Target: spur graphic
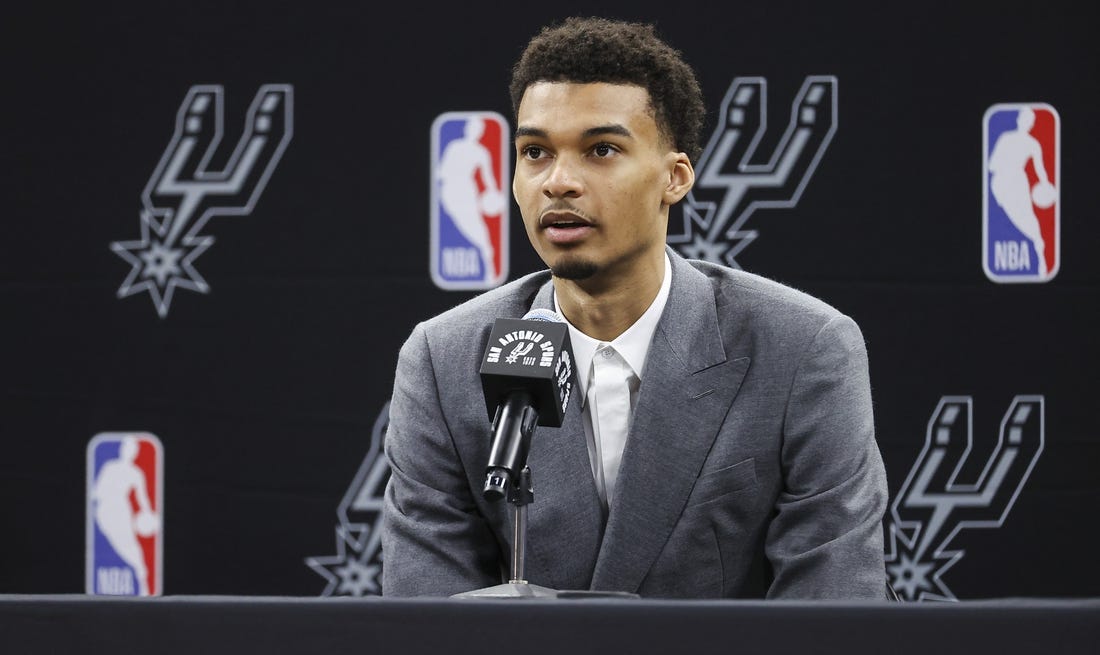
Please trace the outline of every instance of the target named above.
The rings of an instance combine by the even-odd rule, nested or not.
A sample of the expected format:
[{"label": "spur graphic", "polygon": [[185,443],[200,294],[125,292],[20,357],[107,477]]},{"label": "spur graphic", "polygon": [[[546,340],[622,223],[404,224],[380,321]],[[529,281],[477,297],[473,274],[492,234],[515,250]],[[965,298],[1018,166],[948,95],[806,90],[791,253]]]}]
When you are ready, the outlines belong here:
[{"label": "spur graphic", "polygon": [[195,259],[214,243],[214,237],[202,233],[204,226],[213,216],[250,215],[292,137],[293,129],[293,87],[284,83],[260,86],[248,110],[242,134],[222,170],[208,170],[222,144],[224,116],[224,93],[221,85],[197,85],[192,87],[178,109],[174,133],[142,194],[139,240],[111,242],[110,249],[133,267],[116,293],[119,299],[147,291],[160,318],[167,318],[174,292],[178,288],[207,294],[211,288],[194,266]]},{"label": "spur graphic", "polygon": [[759,162],[766,154],[757,150],[767,131],[767,80],[759,77],[734,78],[723,100],[717,126],[697,164],[698,175],[694,187],[683,203],[683,222],[679,227],[670,221],[668,242],[685,256],[740,268],[735,257],[760,234],[757,229],[745,229],[745,224],[758,208],[794,208],[838,128],[838,84],[836,76],[807,76],[795,97],[786,128],[767,160]]},{"label": "spur graphic", "polygon": [[338,522],[335,527],[336,555],[305,557],[305,564],[326,580],[326,585],[321,596],[369,596],[381,594],[382,555],[381,550],[381,513],[385,488],[390,476],[390,467],[383,450],[383,442],[389,419],[389,402],[383,406],[373,426],[370,447],[336,511]]},{"label": "spur graphic", "polygon": [[925,445],[894,500],[888,520],[886,566],[888,577],[896,593],[904,600],[957,600],[942,577],[965,553],[964,549],[947,550],[959,531],[969,528],[999,528],[1007,517],[1039,458],[1044,446],[1044,396],[1020,395],[1015,397],[1003,417],[997,442],[986,460],[975,460],[982,468],[974,482],[963,481],[963,470],[975,470],[973,461],[972,398],[968,396],[946,396],[941,399],[928,424]]}]

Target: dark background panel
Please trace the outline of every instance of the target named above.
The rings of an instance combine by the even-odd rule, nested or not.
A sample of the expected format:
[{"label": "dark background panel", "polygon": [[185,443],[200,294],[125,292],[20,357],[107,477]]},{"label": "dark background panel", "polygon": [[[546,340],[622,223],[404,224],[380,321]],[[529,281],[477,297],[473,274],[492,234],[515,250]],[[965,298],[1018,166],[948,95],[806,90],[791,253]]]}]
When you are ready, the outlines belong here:
[{"label": "dark background panel", "polygon": [[[1091,395],[1100,385],[1097,338],[1100,229],[1090,210],[1100,142],[1093,121],[1100,98],[1095,41],[1087,11],[1078,5],[785,3],[566,2],[546,7],[496,3],[372,6],[350,3],[100,3],[62,9],[22,3],[0,27],[0,48],[11,75],[0,113],[0,159],[8,208],[0,245],[0,302],[5,308],[0,349],[0,482],[0,593],[67,593],[83,591],[85,447],[96,432],[129,430],[154,432],[165,447],[165,593],[319,595],[328,583],[303,560],[336,554],[337,507],[370,450],[372,429],[388,397],[397,350],[415,323],[475,295],[436,289],[429,275],[429,146],[431,122],[445,111],[492,110],[512,118],[506,89],[511,62],[541,25],[577,12],[651,21],[696,67],[709,105],[704,140],[715,128],[721,98],[736,76],[767,78],[770,126],[759,151],[771,152],[805,75],[835,75],[839,85],[838,130],[795,208],[758,210],[746,224],[761,234],[737,259],[743,267],[818,295],[856,318],[868,340],[879,442],[896,495],[923,447],[929,419],[944,395],[973,397],[975,452],[990,450],[1015,395],[1044,396],[1046,448],[1001,528],[961,530],[950,544],[966,553],[942,578],[958,598],[1098,595],[1100,568],[1081,554],[1096,535],[1090,519],[1100,508],[1100,443]],[[138,239],[142,192],[172,135],[177,109],[192,85],[225,86],[225,143],[235,142],[256,88],[269,82],[294,85],[294,136],[250,216],[215,216],[202,231],[216,240],[195,262],[211,292],[175,291],[167,318],[159,318],[147,293],[115,297],[131,266],[109,249],[110,242]],[[1061,269],[1047,284],[997,285],[986,279],[981,266],[982,116],[1000,102],[1047,102],[1061,117]],[[511,279],[542,267],[528,245],[513,202],[510,222]]]}]

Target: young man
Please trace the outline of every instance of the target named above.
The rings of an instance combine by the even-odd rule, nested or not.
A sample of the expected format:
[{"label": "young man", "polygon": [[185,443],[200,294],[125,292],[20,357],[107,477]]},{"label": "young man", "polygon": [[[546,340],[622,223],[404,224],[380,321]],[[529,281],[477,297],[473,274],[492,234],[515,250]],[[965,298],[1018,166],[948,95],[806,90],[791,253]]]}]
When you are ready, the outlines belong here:
[{"label": "young man", "polygon": [[614,590],[654,597],[885,598],[882,521],[887,499],[885,474],[874,436],[866,353],[857,324],[820,300],[751,274],[682,258],[665,245],[669,209],[691,190],[704,107],[693,71],[649,26],[599,19],[570,19],[533,37],[514,69],[511,90],[516,117],[514,193],[531,243],[549,269],[499,287],[417,326],[400,352],[385,446],[393,472],[384,498],[383,593],[387,595],[451,595],[501,584],[512,554],[512,506],[481,497],[492,437],[477,372],[493,320],[522,317],[534,307],[555,310],[568,322],[579,381],[562,427],[537,429],[527,461],[534,478],[534,502],[529,505],[525,577],[533,584],[558,590]]}]

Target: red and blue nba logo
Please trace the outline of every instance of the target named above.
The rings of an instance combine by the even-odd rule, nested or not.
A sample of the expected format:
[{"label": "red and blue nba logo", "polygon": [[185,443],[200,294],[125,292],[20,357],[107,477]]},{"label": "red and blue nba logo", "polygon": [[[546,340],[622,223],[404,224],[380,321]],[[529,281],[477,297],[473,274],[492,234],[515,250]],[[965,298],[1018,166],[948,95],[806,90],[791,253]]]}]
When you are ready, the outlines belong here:
[{"label": "red and blue nba logo", "polygon": [[499,285],[507,278],[509,260],[508,247],[509,191],[510,183],[508,175],[510,139],[507,121],[497,113],[485,111],[470,112],[447,112],[437,117],[432,126],[431,151],[431,277],[438,287],[450,290],[488,289]]},{"label": "red and blue nba logo", "polygon": [[87,449],[86,593],[98,595],[154,596],[162,594],[163,493],[163,450],[157,437],[148,433],[100,433],[91,440]]},{"label": "red and blue nba logo", "polygon": [[1040,103],[995,104],[985,112],[983,142],[983,267],[988,278],[1000,283],[1050,281],[1058,271],[1060,263],[1060,117],[1051,105]]}]

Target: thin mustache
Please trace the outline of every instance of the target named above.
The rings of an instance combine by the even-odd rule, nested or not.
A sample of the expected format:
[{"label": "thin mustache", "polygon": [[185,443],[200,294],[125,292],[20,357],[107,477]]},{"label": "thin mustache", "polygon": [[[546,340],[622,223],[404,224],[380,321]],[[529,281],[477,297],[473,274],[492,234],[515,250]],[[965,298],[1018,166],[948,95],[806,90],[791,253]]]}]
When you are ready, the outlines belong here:
[{"label": "thin mustache", "polygon": [[541,211],[539,218],[539,226],[545,226],[544,219],[548,214],[565,213],[569,213],[574,215],[581,219],[585,222],[590,224],[595,223],[595,220],[584,212],[564,201],[559,200],[553,203]]}]

